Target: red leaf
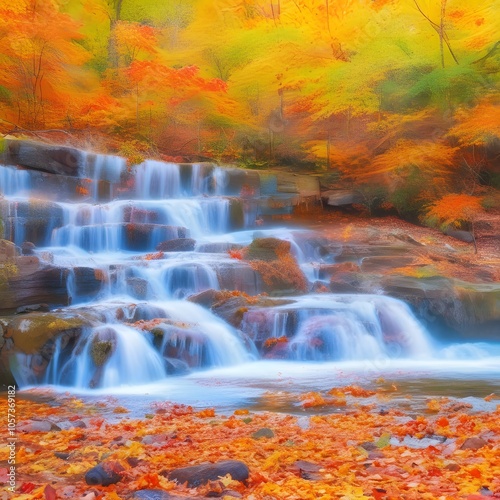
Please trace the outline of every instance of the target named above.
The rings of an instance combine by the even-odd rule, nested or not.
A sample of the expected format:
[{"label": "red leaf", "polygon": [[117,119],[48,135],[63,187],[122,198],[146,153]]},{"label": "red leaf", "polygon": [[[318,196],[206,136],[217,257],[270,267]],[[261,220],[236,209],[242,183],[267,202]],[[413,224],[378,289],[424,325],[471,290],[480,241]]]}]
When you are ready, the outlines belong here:
[{"label": "red leaf", "polygon": [[28,482],[24,482],[20,487],[20,492],[23,493],[31,493],[36,487],[36,485],[32,483]]},{"label": "red leaf", "polygon": [[44,490],[45,499],[48,500],[57,500],[57,495],[56,491],[52,486],[48,485],[47,484]]}]

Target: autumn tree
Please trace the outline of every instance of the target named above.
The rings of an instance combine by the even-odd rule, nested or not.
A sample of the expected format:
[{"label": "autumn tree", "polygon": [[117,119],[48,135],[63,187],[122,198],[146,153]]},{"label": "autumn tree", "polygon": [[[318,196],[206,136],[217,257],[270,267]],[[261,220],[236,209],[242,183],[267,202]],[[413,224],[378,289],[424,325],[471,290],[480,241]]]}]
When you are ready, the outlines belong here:
[{"label": "autumn tree", "polygon": [[3,49],[0,58],[0,84],[4,89],[2,101],[9,119],[17,125],[32,129],[58,124],[67,117],[67,125],[71,126],[72,107],[79,99],[78,92],[84,90],[86,73],[79,67],[87,60],[87,53],[75,42],[81,38],[78,23],[68,15],[60,11],[58,1],[48,0],[41,2],[34,0],[20,0],[16,2],[3,2],[0,8],[0,37]]},{"label": "autumn tree", "polygon": [[481,198],[464,194],[448,194],[432,203],[427,207],[424,219],[426,223],[432,226],[437,226],[445,232],[448,228],[465,228],[470,229],[474,246],[475,253],[477,253],[477,247],[475,235],[475,224],[479,217],[484,211],[481,202]]}]

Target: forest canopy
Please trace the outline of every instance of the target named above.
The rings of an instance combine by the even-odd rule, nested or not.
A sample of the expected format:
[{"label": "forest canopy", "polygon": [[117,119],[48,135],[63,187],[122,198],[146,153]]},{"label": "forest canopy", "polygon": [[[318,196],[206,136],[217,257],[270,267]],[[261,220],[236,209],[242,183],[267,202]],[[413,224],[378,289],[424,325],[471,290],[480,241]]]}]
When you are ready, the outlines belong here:
[{"label": "forest canopy", "polygon": [[415,207],[397,204],[411,196],[419,207],[450,192],[481,195],[481,186],[500,186],[500,133],[499,92],[500,47],[498,15],[500,0],[475,0],[467,3],[457,0],[171,0],[163,3],[150,0],[0,0],[0,126],[3,133],[61,129],[82,136],[102,136],[127,141],[129,147],[176,157],[238,162],[251,167],[276,164],[306,171],[329,171],[364,190],[370,206],[388,197],[373,194],[373,185],[382,186],[399,212],[412,215]]}]

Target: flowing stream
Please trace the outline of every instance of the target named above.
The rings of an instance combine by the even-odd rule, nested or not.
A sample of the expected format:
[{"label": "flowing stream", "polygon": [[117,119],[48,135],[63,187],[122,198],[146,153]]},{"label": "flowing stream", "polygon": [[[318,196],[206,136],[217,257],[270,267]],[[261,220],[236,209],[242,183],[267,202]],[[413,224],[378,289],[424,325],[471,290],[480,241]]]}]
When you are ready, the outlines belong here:
[{"label": "flowing stream", "polygon": [[[314,243],[317,236],[306,228],[256,227],[258,191],[251,200],[238,196],[246,186],[232,171],[206,164],[193,165],[146,161],[129,173],[122,158],[97,154],[93,162],[82,164],[78,187],[87,182],[84,198],[51,187],[51,175],[9,166],[0,166],[0,187],[3,194],[8,237],[18,245],[28,240],[36,245],[34,253],[44,262],[70,270],[67,286],[71,304],[53,311],[57,314],[76,312],[97,314],[99,320],[81,330],[80,336],[55,338],[44,373],[32,371],[33,355],[18,354],[12,365],[20,387],[47,387],[87,394],[90,399],[111,393],[128,400],[130,406],[136,394],[141,400],[164,399],[201,406],[214,405],[227,409],[247,405],[290,410],[290,394],[354,383],[372,385],[381,377],[394,381],[416,394],[450,393],[461,397],[482,398],[499,385],[500,346],[482,343],[443,345],[435,340],[404,302],[388,296],[320,293],[282,297],[274,304],[244,309],[240,329],[236,329],[208,309],[186,299],[205,290],[237,290],[255,295],[263,291],[262,281],[251,268],[228,254],[227,250],[251,243],[255,238],[272,237],[290,241],[291,251],[311,285],[319,280],[318,264],[335,262],[335,255],[318,253]],[[102,278],[98,287],[90,291],[80,277],[83,268]],[[178,240],[187,244],[186,248],[159,253],[162,244]],[[265,396],[269,390],[283,395],[281,402],[272,403]],[[149,329],[141,328],[141,322],[155,322]],[[39,188],[44,181],[48,185],[45,192]]]}]

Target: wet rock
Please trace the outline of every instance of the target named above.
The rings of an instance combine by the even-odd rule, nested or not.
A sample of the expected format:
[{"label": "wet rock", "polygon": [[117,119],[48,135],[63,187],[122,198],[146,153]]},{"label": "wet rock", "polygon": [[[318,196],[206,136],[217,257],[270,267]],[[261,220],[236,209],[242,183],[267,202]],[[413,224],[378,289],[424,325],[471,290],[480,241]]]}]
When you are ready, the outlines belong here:
[{"label": "wet rock", "polygon": [[35,354],[51,339],[64,334],[71,335],[79,335],[83,327],[92,323],[76,312],[68,311],[60,314],[52,313],[30,313],[13,317],[7,319],[5,336],[12,339],[16,349],[27,354]]},{"label": "wet rock", "polygon": [[239,250],[245,247],[243,245],[226,242],[216,242],[214,243],[205,243],[198,245],[197,251],[205,253],[226,253],[230,250]]},{"label": "wet rock", "polygon": [[188,364],[185,361],[178,359],[166,357],[168,358],[164,358],[165,362],[167,374],[172,375],[183,375],[188,373],[191,371]]},{"label": "wet rock", "polygon": [[127,292],[133,297],[137,299],[142,300],[146,299],[148,295],[149,285],[147,280],[142,278],[135,277],[131,277],[126,279],[127,287]]},{"label": "wet rock", "polygon": [[245,227],[245,212],[242,199],[229,199],[229,230],[234,231],[242,229]]},{"label": "wet rock", "polygon": [[211,308],[214,303],[219,299],[217,298],[220,293],[219,291],[213,289],[209,289],[192,295],[187,298],[188,302],[189,301],[200,305],[207,308]]},{"label": "wet rock", "polygon": [[247,263],[235,260],[234,262],[228,263],[219,263],[215,265],[215,268],[220,288],[226,290],[235,290],[244,292],[250,295],[255,295],[264,290],[265,286],[260,275]]},{"label": "wet rock", "polygon": [[413,307],[417,316],[428,324],[443,324],[455,330],[453,340],[462,339],[499,341],[500,337],[500,286],[496,284],[474,284],[443,277],[417,278],[402,276],[392,275],[382,277],[380,282],[386,294],[410,303]]},{"label": "wet rock", "polygon": [[107,486],[118,483],[122,479],[123,467],[117,462],[104,462],[89,470],[85,475],[85,480],[88,485],[95,486],[100,485]]},{"label": "wet rock", "polygon": [[162,344],[163,348],[162,355],[168,360],[176,359],[181,363],[170,363],[171,368],[183,370],[182,367],[192,368],[206,366],[208,362],[207,356],[208,342],[207,336],[201,331],[188,325],[184,327],[177,327],[173,325],[162,325],[164,331]]},{"label": "wet rock", "polygon": [[90,299],[96,296],[101,290],[105,282],[105,275],[99,270],[88,267],[73,267],[74,291],[75,295],[80,298]]},{"label": "wet rock", "polygon": [[156,250],[166,252],[172,252],[193,251],[196,244],[196,240],[189,238],[179,238],[177,239],[164,241],[157,245]]},{"label": "wet rock", "polygon": [[233,480],[242,481],[246,481],[249,476],[249,470],[246,464],[240,461],[232,460],[227,460],[214,463],[207,463],[176,469],[172,471],[168,474],[168,479],[172,481],[176,481],[180,484],[187,483],[187,487],[197,487],[210,481],[214,481],[230,473]]},{"label": "wet rock", "polygon": [[102,327],[94,332],[91,344],[90,354],[94,363],[98,367],[102,367],[112,355],[116,349],[117,341],[117,336],[115,331],[109,327]]},{"label": "wet rock", "polygon": [[187,229],[183,227],[148,223],[129,223],[124,225],[125,249],[136,251],[150,251],[155,249],[155,242],[171,240],[179,238],[186,238],[187,234]]},{"label": "wet rock", "polygon": [[32,304],[34,305],[22,306],[18,308],[17,308],[15,313],[18,314],[26,314],[32,312],[48,312],[50,311],[50,307],[46,304]]},{"label": "wet rock", "polygon": [[69,456],[70,458],[70,453],[60,452],[54,452],[54,456],[61,459],[62,460],[68,460]]},{"label": "wet rock", "polygon": [[271,237],[269,238],[255,238],[247,248],[246,253],[246,258],[249,260],[256,260],[273,261],[279,259],[283,253],[289,253],[291,246],[290,242]]},{"label": "wet rock", "polygon": [[43,171],[58,174],[74,176],[79,176],[81,166],[82,168],[86,157],[84,152],[70,147],[50,145],[45,143],[27,140],[8,139],[5,149],[2,155],[4,163],[21,165],[30,169]]},{"label": "wet rock", "polygon": [[44,246],[49,244],[51,236],[52,230],[63,225],[63,211],[61,206],[53,202],[38,199],[36,200],[22,200],[16,201],[2,200],[1,204],[2,208],[4,223],[4,230],[6,238],[12,241],[29,241],[38,246]]},{"label": "wet rock", "polygon": [[270,438],[274,437],[274,432],[269,428],[261,428],[252,434],[251,436],[253,439]]},{"label": "wet rock", "polygon": [[287,241],[274,238],[256,238],[245,250],[245,259],[258,274],[262,279],[264,286],[264,291],[276,295],[288,295],[294,293],[307,291],[309,286],[307,280],[291,252],[291,244]]},{"label": "wet rock", "polygon": [[477,450],[487,445],[487,442],[483,439],[479,437],[470,437],[465,440],[460,449],[465,450]]},{"label": "wet rock", "polygon": [[12,313],[21,307],[44,303],[52,306],[61,305],[68,305],[70,300],[67,289],[68,269],[42,264],[36,256],[20,256],[12,261],[12,270],[7,278],[7,282],[0,286],[0,313]]},{"label": "wet rock", "polygon": [[[243,320],[250,325],[256,325],[251,329],[245,329],[244,332],[250,336],[254,340],[265,340],[271,336],[272,328],[269,323],[266,309],[281,305],[292,304],[294,300],[276,298],[272,298],[265,296],[247,297],[243,295],[234,296],[223,291],[217,294],[217,300],[212,307],[212,311],[224,320],[237,328],[244,327]],[[247,314],[249,315],[247,320]]]},{"label": "wet rock", "polygon": [[21,251],[22,255],[34,255],[36,247],[37,246],[33,243],[28,241],[25,241],[21,246]]}]

